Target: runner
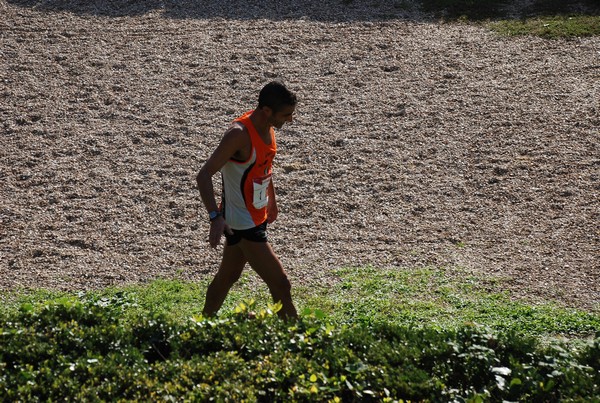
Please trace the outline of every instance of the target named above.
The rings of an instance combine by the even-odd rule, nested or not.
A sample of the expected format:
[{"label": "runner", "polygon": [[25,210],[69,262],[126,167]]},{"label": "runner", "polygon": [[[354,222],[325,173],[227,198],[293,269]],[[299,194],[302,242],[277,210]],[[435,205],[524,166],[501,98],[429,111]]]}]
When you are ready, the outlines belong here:
[{"label": "runner", "polygon": [[[284,318],[298,317],[291,296],[291,285],[281,263],[267,241],[266,226],[277,219],[278,211],[272,179],[272,162],[277,149],[274,128],[280,129],[285,123],[292,121],[297,101],[295,95],[279,82],[271,82],[260,91],[257,108],[236,119],[224,135],[220,143],[197,175],[197,185],[210,220],[209,244],[216,249],[223,233],[226,239],[222,260],[218,271],[208,288],[203,314],[211,317],[220,309],[231,287],[239,278],[247,262],[266,283],[275,302],[281,302],[282,308],[278,314]],[[220,206],[215,199],[212,178],[219,170],[222,176],[223,195]]]}]

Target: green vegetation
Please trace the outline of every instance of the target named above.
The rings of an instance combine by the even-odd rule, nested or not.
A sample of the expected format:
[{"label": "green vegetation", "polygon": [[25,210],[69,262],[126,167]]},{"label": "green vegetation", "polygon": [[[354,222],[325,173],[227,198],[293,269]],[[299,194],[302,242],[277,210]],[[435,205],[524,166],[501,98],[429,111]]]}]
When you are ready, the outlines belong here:
[{"label": "green vegetation", "polygon": [[300,305],[321,309],[336,323],[364,323],[385,322],[400,326],[423,327],[442,329],[455,329],[470,323],[477,323],[499,331],[513,331],[521,334],[545,338],[554,335],[586,336],[600,329],[600,315],[561,307],[550,301],[535,305],[512,299],[504,289],[503,282],[511,279],[483,279],[457,268],[385,269],[367,267],[342,269],[337,271],[340,281],[333,288],[315,289],[305,289],[298,292],[304,299]]},{"label": "green vegetation", "polygon": [[487,24],[489,28],[501,34],[514,36],[521,35],[532,35],[551,39],[583,37],[596,36],[600,35],[600,16],[579,16],[562,16],[529,18],[524,20],[505,20]]},{"label": "green vegetation", "polygon": [[[370,267],[344,268],[334,271],[331,285],[300,285],[294,281],[293,295],[299,309],[310,309],[319,311],[331,322],[343,325],[388,323],[392,325],[439,329],[456,329],[468,324],[483,325],[497,331],[511,331],[527,336],[548,339],[557,335],[570,338],[580,338],[592,335],[600,328],[600,312],[588,312],[562,307],[555,301],[533,302],[513,299],[504,284],[512,279],[481,278],[460,268],[427,268],[383,269]],[[125,304],[127,316],[143,315],[149,312],[166,316],[177,323],[184,323],[191,317],[200,315],[207,283],[195,283],[172,280],[157,280],[148,284],[75,295],[79,298],[93,298],[107,301],[117,299]],[[264,309],[270,298],[268,291],[254,272],[246,270],[241,279],[233,288],[222,311],[224,315],[233,310],[239,302],[252,299],[260,302],[258,307]],[[71,297],[67,294],[41,290],[34,293],[22,293],[6,297],[2,309],[12,315],[24,304],[41,304]]]},{"label": "green vegetation", "polygon": [[594,0],[582,0],[571,2],[566,2],[562,0],[535,0],[525,8],[512,10],[518,12],[517,16],[507,16],[507,12],[514,4],[514,0],[422,0],[421,5],[422,10],[442,19],[452,21],[459,20],[465,22],[484,22],[487,27],[501,34],[513,36],[520,35],[529,35],[538,36],[550,39],[583,37],[600,35],[600,3]]},{"label": "green vegetation", "polygon": [[25,304],[19,311],[3,319],[0,334],[0,400],[13,400],[193,400],[308,401],[391,401],[399,399],[440,401],[464,398],[471,401],[496,400],[518,400],[555,401],[561,399],[587,399],[600,394],[600,335],[572,351],[563,344],[541,345],[533,339],[510,333],[495,333],[482,327],[464,326],[456,330],[419,329],[382,323],[347,326],[333,324],[320,318],[320,314],[305,312],[301,321],[287,324],[273,315],[276,306],[251,313],[252,304],[241,304],[226,318],[211,320],[195,317],[182,324],[152,311],[130,316],[127,311],[132,301],[123,298],[101,299],[85,298],[66,298],[39,305]]},{"label": "green vegetation", "polygon": [[199,314],[206,284],[160,280],[146,285],[74,295],[42,292],[4,296],[6,304],[0,314],[0,400],[190,400],[309,401],[377,401],[412,400],[447,401],[464,399],[470,401],[528,400],[541,401],[572,400],[588,401],[600,395],[600,314],[562,308],[552,303],[537,306],[511,300],[507,292],[501,292],[503,280],[485,280],[456,269],[426,268],[417,270],[379,269],[370,267],[339,269],[336,282],[331,286],[297,288],[296,300],[303,313],[299,322],[285,323],[273,315],[277,307],[246,302],[255,297],[266,302],[268,293],[262,286],[252,287],[254,274],[246,274],[234,289],[220,318],[204,319]]}]

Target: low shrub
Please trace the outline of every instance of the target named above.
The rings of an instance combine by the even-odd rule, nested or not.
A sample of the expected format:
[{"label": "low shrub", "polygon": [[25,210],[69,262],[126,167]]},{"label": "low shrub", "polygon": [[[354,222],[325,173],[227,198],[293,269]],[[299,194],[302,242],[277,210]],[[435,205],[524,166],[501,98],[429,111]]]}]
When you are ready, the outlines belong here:
[{"label": "low shrub", "polygon": [[241,304],[232,315],[220,319],[192,318],[186,323],[174,322],[165,316],[151,314],[125,315],[128,305],[116,296],[111,300],[65,298],[56,302],[37,305],[24,305],[19,312],[5,313],[0,322],[0,401],[108,400],[175,400],[324,401],[389,401],[401,399],[415,401],[444,401],[465,399],[554,401],[559,400],[588,400],[600,395],[600,334],[575,349],[562,342],[543,345],[533,338],[515,334],[493,332],[482,327],[466,325],[458,330],[418,329],[379,322],[348,325],[329,324],[318,312],[307,312],[296,322],[283,322],[273,314],[277,306],[254,312],[253,304]]}]

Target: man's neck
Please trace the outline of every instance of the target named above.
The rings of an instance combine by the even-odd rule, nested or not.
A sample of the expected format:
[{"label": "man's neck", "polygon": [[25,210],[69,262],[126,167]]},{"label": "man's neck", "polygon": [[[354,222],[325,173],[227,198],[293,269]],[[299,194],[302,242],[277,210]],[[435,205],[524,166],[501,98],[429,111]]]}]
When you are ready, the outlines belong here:
[{"label": "man's neck", "polygon": [[251,120],[255,128],[261,137],[265,138],[270,137],[270,129],[271,127],[268,122],[262,111],[257,109],[253,111],[253,112],[250,116],[250,120]]}]

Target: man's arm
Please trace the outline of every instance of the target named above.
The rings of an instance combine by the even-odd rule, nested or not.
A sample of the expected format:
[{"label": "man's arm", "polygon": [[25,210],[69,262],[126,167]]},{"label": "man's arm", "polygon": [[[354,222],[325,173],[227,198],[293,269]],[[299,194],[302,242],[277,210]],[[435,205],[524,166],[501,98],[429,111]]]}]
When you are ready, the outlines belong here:
[{"label": "man's arm", "polygon": [[[207,212],[218,211],[218,205],[215,199],[212,177],[223,167],[228,160],[241,151],[246,149],[250,140],[247,134],[240,127],[233,127],[226,132],[221,141],[213,153],[201,168],[196,178],[198,187],[202,200]],[[219,243],[224,230],[228,229],[222,216],[217,218],[211,221],[209,236],[209,243],[214,249]]]},{"label": "man's arm", "polygon": [[268,187],[268,196],[267,217],[267,221],[269,224],[273,222],[277,219],[278,213],[278,208],[275,195],[275,189],[273,184],[272,177]]}]

